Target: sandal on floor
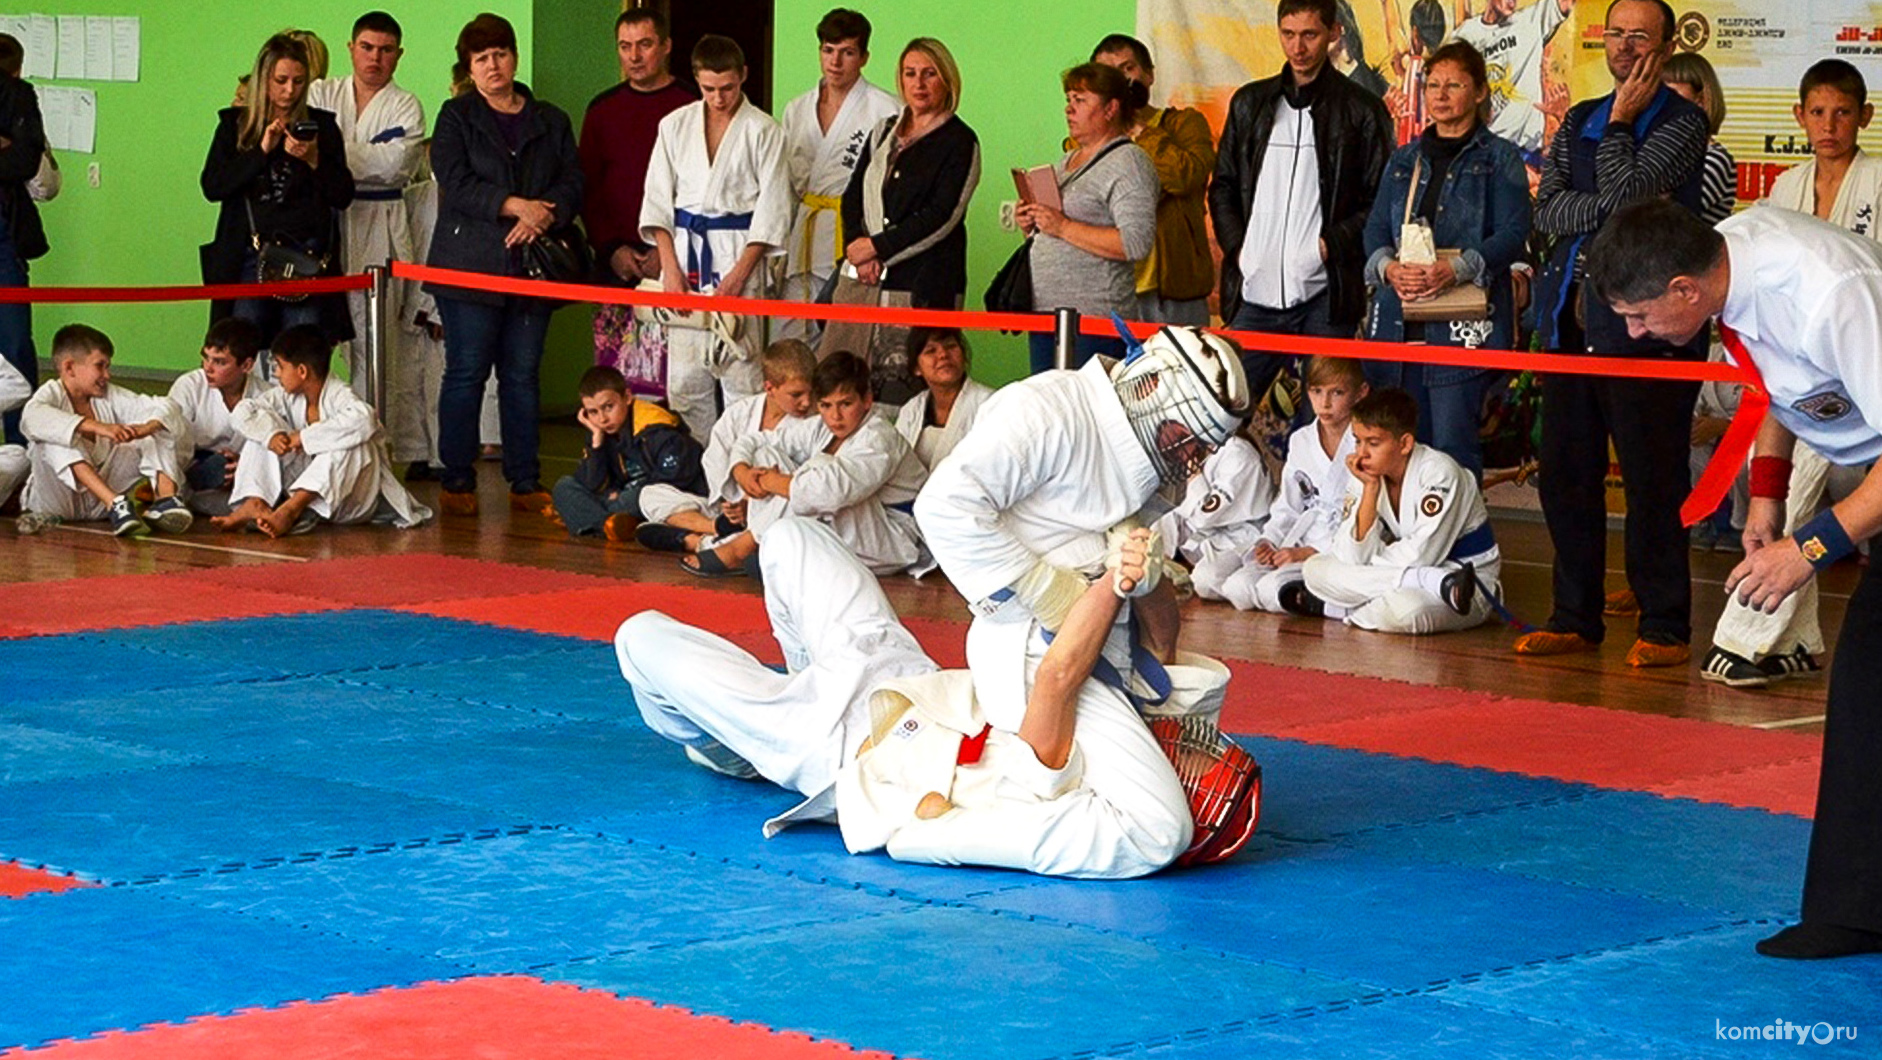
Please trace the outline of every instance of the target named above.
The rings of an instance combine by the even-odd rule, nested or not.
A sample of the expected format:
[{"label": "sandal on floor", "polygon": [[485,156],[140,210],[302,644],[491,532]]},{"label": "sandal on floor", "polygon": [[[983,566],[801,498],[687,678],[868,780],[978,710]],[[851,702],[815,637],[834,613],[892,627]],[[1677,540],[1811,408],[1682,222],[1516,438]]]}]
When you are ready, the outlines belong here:
[{"label": "sandal on floor", "polygon": [[634,532],[634,537],[637,542],[651,551],[681,553],[687,552],[686,542],[689,532],[681,528],[660,523],[647,522],[640,525]]},{"label": "sandal on floor", "polygon": [[699,577],[714,578],[741,576],[746,572],[740,567],[728,566],[714,551],[704,550],[693,554],[694,563],[689,564],[683,556],[680,562],[681,568],[688,573]]}]

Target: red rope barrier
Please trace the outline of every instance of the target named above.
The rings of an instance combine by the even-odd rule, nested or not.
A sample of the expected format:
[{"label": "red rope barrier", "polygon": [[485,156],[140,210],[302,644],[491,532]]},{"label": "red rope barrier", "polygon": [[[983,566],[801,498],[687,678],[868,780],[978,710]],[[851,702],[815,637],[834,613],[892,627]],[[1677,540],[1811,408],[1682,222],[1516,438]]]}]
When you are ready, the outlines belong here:
[{"label": "red rope barrier", "polygon": [[363,274],[284,282],[183,286],[55,287],[0,287],[0,304],[37,303],[69,304],[88,303],[131,303],[206,300],[227,300],[285,295],[308,295],[367,289],[371,286],[371,279]]}]

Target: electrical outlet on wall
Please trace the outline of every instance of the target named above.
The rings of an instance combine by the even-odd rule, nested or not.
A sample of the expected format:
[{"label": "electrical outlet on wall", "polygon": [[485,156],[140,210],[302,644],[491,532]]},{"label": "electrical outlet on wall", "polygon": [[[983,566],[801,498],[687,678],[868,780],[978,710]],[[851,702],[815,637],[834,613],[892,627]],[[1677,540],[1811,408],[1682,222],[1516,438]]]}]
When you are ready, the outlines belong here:
[{"label": "electrical outlet on wall", "polygon": [[1016,215],[1017,202],[1009,200],[1000,202],[999,209],[999,225],[1001,229],[1010,232],[1019,230]]},{"label": "electrical outlet on wall", "polygon": [[93,188],[98,188],[100,185],[100,166],[96,161],[88,164],[86,174],[88,185]]}]

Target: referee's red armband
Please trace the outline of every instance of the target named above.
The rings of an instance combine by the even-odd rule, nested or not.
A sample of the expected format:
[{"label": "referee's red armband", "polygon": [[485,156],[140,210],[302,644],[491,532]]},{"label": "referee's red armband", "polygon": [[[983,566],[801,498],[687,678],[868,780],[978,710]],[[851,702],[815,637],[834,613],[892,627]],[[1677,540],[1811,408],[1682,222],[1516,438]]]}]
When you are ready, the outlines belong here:
[{"label": "referee's red armband", "polygon": [[1792,470],[1792,461],[1781,457],[1769,456],[1754,456],[1750,462],[1749,481],[1749,494],[1753,498],[1783,501],[1788,498],[1789,482]]}]

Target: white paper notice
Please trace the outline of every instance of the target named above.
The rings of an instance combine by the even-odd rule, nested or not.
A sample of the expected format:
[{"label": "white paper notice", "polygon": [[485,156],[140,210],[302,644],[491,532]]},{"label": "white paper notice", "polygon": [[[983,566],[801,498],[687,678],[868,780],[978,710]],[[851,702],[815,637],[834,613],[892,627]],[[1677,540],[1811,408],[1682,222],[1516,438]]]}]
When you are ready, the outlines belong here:
[{"label": "white paper notice", "polygon": [[38,90],[41,113],[48,144],[55,150],[93,154],[95,145],[96,97],[94,91],[46,85]]},{"label": "white paper notice", "polygon": [[141,56],[141,21],[139,17],[125,17],[113,18],[113,68],[116,80],[137,82],[140,78]]},{"label": "white paper notice", "polygon": [[22,75],[29,79],[51,79],[57,75],[57,22],[53,16],[33,14],[29,18],[29,24],[26,35],[21,38],[25,51]]},{"label": "white paper notice", "polygon": [[97,101],[95,91],[78,89],[73,91],[74,98],[70,131],[70,150],[80,153],[94,153],[97,110]]},{"label": "white paper notice", "polygon": [[101,16],[88,16],[85,20],[85,60],[86,78],[93,80],[115,80],[113,69],[113,19]]},{"label": "white paper notice", "polygon": [[20,15],[0,14],[0,31],[12,36],[24,46],[28,41],[30,22],[30,16]]},{"label": "white paper notice", "polygon": [[85,63],[86,19],[82,16],[62,16],[57,16],[58,34],[58,61],[57,78],[64,80],[87,79],[88,75]]}]

